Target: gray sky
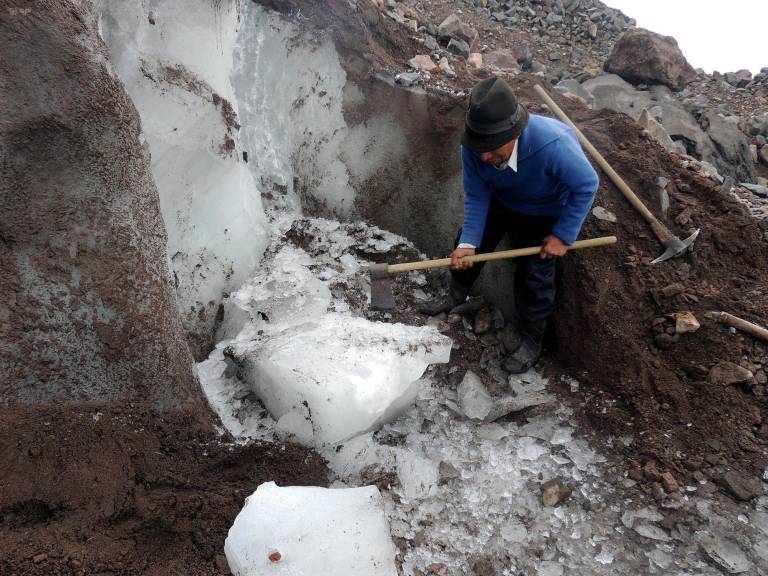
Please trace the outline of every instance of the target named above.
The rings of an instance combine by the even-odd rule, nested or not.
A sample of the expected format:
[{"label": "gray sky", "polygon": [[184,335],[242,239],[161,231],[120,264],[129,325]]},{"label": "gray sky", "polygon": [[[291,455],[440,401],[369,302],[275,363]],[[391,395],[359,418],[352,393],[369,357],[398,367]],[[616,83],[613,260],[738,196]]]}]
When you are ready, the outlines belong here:
[{"label": "gray sky", "polygon": [[763,67],[768,67],[768,0],[728,0],[724,2],[705,0],[602,0],[609,6],[620,9],[625,15],[636,19],[638,26],[675,38],[687,59],[696,68],[702,68],[710,73],[714,70],[725,72],[746,68],[755,74]]}]

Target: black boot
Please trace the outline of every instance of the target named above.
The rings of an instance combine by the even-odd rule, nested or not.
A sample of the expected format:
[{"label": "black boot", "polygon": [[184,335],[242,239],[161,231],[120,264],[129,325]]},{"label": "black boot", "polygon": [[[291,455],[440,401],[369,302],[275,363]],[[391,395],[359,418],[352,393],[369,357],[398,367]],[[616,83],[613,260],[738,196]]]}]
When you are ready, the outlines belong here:
[{"label": "black boot", "polygon": [[419,308],[419,312],[425,315],[431,316],[435,316],[444,312],[448,312],[460,304],[466,301],[469,292],[469,288],[464,286],[454,279],[452,277],[449,286],[448,295],[434,299],[425,303]]},{"label": "black boot", "polygon": [[522,341],[522,336],[521,327],[522,321],[517,315],[513,320],[503,326],[499,333],[499,338],[505,354],[510,355],[518,349]]},{"label": "black boot", "polygon": [[533,322],[527,321],[522,321],[520,327],[521,338],[519,347],[505,360],[503,368],[512,374],[520,374],[528,371],[538,360],[542,352],[544,335],[546,328],[547,320],[541,320]]}]

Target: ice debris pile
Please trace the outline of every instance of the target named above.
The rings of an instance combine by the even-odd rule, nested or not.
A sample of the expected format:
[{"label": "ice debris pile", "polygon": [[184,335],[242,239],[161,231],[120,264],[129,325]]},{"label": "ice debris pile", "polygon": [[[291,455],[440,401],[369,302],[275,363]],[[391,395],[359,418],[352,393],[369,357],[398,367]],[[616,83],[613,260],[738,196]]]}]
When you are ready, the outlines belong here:
[{"label": "ice debris pile", "polygon": [[[272,416],[278,435],[314,446],[333,445],[376,428],[401,414],[415,400],[422,374],[430,364],[448,362],[452,341],[433,328],[376,322],[354,315],[348,300],[352,297],[364,302],[368,292],[366,261],[353,252],[363,246],[375,253],[384,253],[403,240],[375,228],[313,219],[303,221],[275,239],[259,272],[226,300],[224,320],[220,332],[224,339],[206,362],[199,368],[206,392],[225,423],[232,421],[238,398],[226,397],[221,382],[228,377],[228,358],[243,381],[247,383]],[[240,435],[253,437],[259,430],[247,430],[241,417],[234,424]]]},{"label": "ice debris pile", "polygon": [[235,576],[300,575],[332,574],[336,576],[397,576],[394,560],[396,551],[391,541],[379,491],[375,486],[341,489],[328,489],[316,487],[280,487],[270,482],[261,485],[247,500],[229,532],[225,545],[225,552],[231,571]]}]

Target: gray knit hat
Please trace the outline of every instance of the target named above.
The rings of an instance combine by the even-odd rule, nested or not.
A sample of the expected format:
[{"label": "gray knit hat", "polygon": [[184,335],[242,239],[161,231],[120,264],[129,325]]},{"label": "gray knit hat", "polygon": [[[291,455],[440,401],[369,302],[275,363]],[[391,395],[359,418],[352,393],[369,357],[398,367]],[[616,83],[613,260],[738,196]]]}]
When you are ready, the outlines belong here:
[{"label": "gray knit hat", "polygon": [[466,148],[479,153],[491,151],[500,147],[519,136],[528,123],[529,114],[523,106],[519,104],[511,88],[503,79],[492,77],[481,81],[472,89],[469,106],[465,118],[465,131],[461,142]]}]

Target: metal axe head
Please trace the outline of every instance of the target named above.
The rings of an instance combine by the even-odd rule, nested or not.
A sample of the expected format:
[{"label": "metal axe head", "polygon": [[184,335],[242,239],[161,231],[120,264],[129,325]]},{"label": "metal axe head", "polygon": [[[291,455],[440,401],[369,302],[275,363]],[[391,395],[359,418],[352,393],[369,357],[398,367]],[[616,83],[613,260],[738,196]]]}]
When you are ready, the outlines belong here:
[{"label": "metal axe head", "polygon": [[659,263],[683,255],[690,249],[700,233],[700,229],[697,229],[693,234],[684,240],[682,240],[678,237],[674,236],[664,243],[665,248],[666,248],[662,255],[651,262],[651,264]]},{"label": "metal axe head", "polygon": [[395,309],[395,302],[393,296],[391,282],[391,277],[388,270],[388,264],[383,264],[374,264],[369,267],[370,276],[371,296],[370,307],[374,310],[380,310],[385,311]]}]

